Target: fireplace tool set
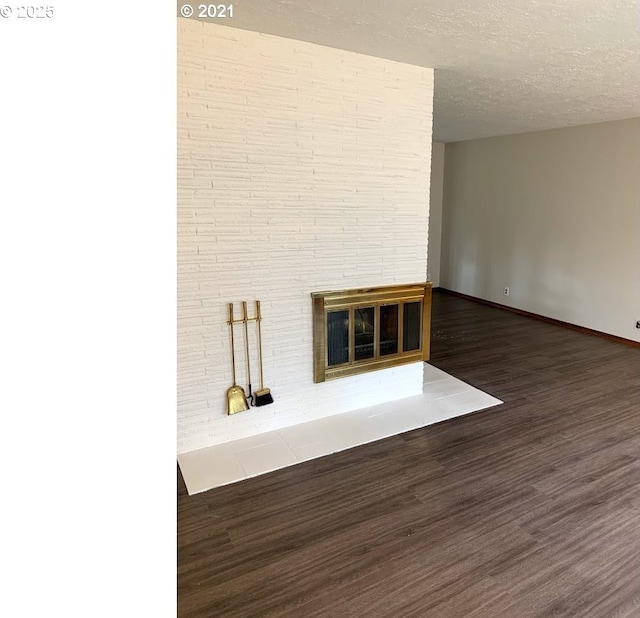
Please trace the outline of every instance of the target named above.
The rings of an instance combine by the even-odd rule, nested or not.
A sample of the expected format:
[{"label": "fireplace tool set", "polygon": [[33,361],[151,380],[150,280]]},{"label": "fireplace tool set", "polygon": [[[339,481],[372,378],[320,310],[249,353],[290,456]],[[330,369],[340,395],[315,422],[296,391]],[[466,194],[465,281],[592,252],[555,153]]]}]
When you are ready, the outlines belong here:
[{"label": "fireplace tool set", "polygon": [[[234,320],[234,312],[233,303],[229,303],[229,321],[231,336],[231,351],[233,384],[227,391],[228,415],[248,410],[250,405],[258,407],[273,403],[273,398],[269,389],[264,387],[261,330],[261,320],[260,301],[255,301],[255,317],[248,319],[247,302],[242,301],[242,320]],[[234,324],[243,323],[244,329],[244,337],[246,364],[248,384],[248,396],[243,388],[236,383],[234,334]],[[260,389],[252,393],[248,326],[248,322],[255,322],[257,330],[258,351],[260,375]]]}]

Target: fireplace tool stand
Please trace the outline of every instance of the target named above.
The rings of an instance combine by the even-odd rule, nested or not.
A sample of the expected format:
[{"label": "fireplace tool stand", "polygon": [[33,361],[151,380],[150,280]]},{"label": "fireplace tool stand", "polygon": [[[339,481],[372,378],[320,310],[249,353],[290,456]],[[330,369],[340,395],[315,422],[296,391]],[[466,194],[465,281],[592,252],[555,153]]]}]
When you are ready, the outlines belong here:
[{"label": "fireplace tool stand", "polygon": [[[248,410],[250,406],[260,407],[274,402],[270,389],[264,387],[261,327],[261,316],[260,301],[255,301],[255,317],[249,319],[247,309],[247,302],[242,300],[242,319],[234,320],[233,304],[229,303],[229,322],[231,333],[232,366],[233,374],[233,386],[227,390],[228,414],[233,414],[243,411]],[[243,389],[236,384],[234,336],[234,324],[243,323],[247,378],[248,382],[248,396]],[[248,327],[248,322],[256,322],[257,332],[259,366],[260,372],[260,389],[252,393],[250,351]]]}]

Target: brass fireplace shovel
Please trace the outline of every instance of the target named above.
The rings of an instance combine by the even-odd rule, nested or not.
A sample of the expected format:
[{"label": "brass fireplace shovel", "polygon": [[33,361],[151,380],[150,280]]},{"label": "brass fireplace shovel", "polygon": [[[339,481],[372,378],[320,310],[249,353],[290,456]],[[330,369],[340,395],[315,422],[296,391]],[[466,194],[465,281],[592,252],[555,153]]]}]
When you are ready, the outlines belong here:
[{"label": "brass fireplace shovel", "polygon": [[232,367],[233,385],[227,391],[228,415],[234,414],[238,412],[249,410],[244,390],[240,386],[236,384],[235,363],[234,332],[234,327],[233,304],[229,302],[229,321],[231,332],[231,347]]},{"label": "brass fireplace shovel", "polygon": [[270,404],[274,402],[273,397],[271,394],[270,389],[264,387],[263,378],[262,344],[261,337],[261,324],[260,301],[256,301],[256,316],[258,340],[259,359],[260,377],[260,389],[254,393],[254,405],[258,407]]}]

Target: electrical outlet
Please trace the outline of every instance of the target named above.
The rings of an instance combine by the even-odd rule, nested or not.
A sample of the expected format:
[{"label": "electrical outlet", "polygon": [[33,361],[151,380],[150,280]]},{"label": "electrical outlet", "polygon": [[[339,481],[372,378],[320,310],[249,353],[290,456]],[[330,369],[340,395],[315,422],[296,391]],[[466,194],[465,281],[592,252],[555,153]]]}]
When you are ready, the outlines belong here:
[{"label": "electrical outlet", "polygon": [[635,325],[636,329],[640,329],[640,320],[637,320]]},{"label": "electrical outlet", "polygon": [[505,296],[509,296],[510,294],[510,289],[509,287],[505,287],[504,290],[504,294]]}]

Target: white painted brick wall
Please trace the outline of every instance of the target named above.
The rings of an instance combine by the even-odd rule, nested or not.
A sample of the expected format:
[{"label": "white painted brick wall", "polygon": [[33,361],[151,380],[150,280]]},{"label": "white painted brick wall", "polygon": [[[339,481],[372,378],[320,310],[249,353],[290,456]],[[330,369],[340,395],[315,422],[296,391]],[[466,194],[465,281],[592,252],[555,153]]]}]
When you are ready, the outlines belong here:
[{"label": "white painted brick wall", "polygon": [[[178,449],[180,453],[306,421],[415,394],[422,390],[422,363],[316,384],[312,380],[311,291],[425,281],[426,273],[433,88],[432,70],[310,44],[193,20],[178,19]],[[254,299],[262,300],[265,385],[271,389],[276,403],[232,416],[226,416],[226,391],[232,383],[227,305],[247,300],[252,314]],[[237,346],[238,380],[246,388],[243,352]],[[257,358],[253,355],[253,385],[258,386]],[[242,343],[242,329],[236,329],[236,344]],[[250,328],[250,339],[255,349],[255,330]]]}]

